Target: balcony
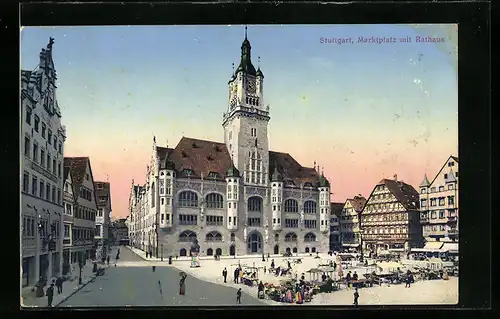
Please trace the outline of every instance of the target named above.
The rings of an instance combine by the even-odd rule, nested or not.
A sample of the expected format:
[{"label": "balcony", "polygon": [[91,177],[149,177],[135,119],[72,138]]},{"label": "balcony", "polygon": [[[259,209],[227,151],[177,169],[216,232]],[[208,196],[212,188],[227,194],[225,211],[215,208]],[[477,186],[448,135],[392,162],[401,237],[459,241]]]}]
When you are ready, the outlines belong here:
[{"label": "balcony", "polygon": [[456,229],[451,229],[447,231],[448,238],[449,237],[453,237],[458,236],[458,230]]}]

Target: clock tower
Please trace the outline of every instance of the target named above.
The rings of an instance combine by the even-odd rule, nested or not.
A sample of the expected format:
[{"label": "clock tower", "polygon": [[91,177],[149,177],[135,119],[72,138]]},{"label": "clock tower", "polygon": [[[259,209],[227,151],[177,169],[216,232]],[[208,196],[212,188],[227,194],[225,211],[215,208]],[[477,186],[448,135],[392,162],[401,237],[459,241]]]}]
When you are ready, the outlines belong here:
[{"label": "clock tower", "polygon": [[235,166],[241,173],[245,184],[268,185],[269,149],[267,129],[270,118],[269,113],[269,106],[264,105],[263,84],[264,76],[259,66],[257,71],[251,61],[251,46],[247,36],[247,30],[245,26],[245,38],[241,47],[241,58],[240,63],[228,82],[229,93],[227,111],[223,114],[224,140],[231,155]]}]

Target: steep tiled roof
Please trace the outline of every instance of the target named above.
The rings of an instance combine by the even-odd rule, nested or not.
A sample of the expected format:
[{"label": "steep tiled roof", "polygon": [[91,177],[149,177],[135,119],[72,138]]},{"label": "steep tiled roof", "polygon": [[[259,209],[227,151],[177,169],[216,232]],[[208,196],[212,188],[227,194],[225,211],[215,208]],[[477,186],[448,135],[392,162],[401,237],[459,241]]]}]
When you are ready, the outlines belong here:
[{"label": "steep tiled roof", "polygon": [[[222,178],[226,177],[228,171],[232,163],[230,155],[225,144],[217,142],[196,139],[183,137],[174,149],[164,148],[159,148],[160,159],[163,161],[167,160],[172,162],[175,166],[176,171],[180,173],[185,169],[192,170],[191,178],[200,178],[202,173],[205,178],[212,172],[218,173]],[[269,172],[274,172],[275,165],[285,180],[290,180],[298,187],[303,183],[309,182],[315,187],[319,180],[319,176],[314,168],[303,167],[289,154],[269,151]],[[167,158],[162,158],[162,154],[167,154]]]},{"label": "steep tiled roof", "polygon": [[277,164],[278,172],[282,174],[284,180],[292,180],[296,187],[300,187],[301,183],[310,183],[315,187],[319,181],[319,176],[317,172],[314,168],[302,167],[290,154],[286,153],[282,153],[270,151],[269,154],[269,164],[270,162],[269,172],[273,172]]},{"label": "steep tiled roof", "polygon": [[456,162],[460,162],[459,161],[458,157],[454,156],[451,156],[451,158],[453,158]]},{"label": "steep tiled roof", "polygon": [[160,161],[162,161],[175,149],[165,147],[161,147],[157,146],[157,154],[159,155],[160,159]]},{"label": "steep tiled roof", "polygon": [[356,196],[352,199],[348,199],[348,200],[351,204],[351,205],[356,212],[361,212],[364,207],[367,200],[367,199],[361,196]]},{"label": "steep tiled roof", "polygon": [[332,215],[336,215],[338,218],[341,214],[342,210],[344,206],[344,203],[331,202],[331,210],[330,214]]},{"label": "steep tiled roof", "polygon": [[79,190],[85,176],[87,166],[89,161],[89,157],[64,157],[64,166],[69,168],[71,173],[72,181],[75,189]]},{"label": "steep tiled roof", "polygon": [[410,185],[400,181],[393,180],[387,179],[382,179],[377,185],[385,185],[389,190],[403,206],[406,210],[415,209],[419,209],[419,193]]},{"label": "steep tiled roof", "polygon": [[68,177],[70,170],[69,166],[66,166],[66,161],[65,161],[63,169],[63,182],[65,182],[68,178]]}]

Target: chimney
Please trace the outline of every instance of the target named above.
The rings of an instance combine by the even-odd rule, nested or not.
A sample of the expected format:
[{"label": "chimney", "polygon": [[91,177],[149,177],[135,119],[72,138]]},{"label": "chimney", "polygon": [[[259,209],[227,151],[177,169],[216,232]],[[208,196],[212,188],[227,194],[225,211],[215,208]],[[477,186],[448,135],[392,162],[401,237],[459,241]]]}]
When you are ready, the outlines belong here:
[{"label": "chimney", "polygon": [[393,174],[395,175],[393,177],[396,182],[397,180],[397,174]]}]

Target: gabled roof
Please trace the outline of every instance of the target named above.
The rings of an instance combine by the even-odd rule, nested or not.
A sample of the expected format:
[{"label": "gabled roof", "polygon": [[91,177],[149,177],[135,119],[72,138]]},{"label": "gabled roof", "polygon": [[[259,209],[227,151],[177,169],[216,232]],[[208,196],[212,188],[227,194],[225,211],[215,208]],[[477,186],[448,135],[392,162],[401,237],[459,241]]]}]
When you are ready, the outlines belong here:
[{"label": "gabled roof", "polygon": [[363,209],[367,201],[367,199],[362,196],[355,196],[355,197],[351,199],[347,199],[347,200],[351,205],[356,212],[360,213]]},{"label": "gabled roof", "polygon": [[443,165],[438,171],[435,175],[434,179],[431,181],[430,185],[432,185],[439,175],[444,168],[447,163],[449,162],[450,158],[457,162],[458,164],[458,157],[451,155],[451,157],[450,155],[446,161],[445,161]]},{"label": "gabled roof", "polygon": [[420,187],[426,187],[430,186],[430,183],[428,179],[426,173],[424,176],[424,179],[420,185]]},{"label": "gabled roof", "polygon": [[[109,202],[109,207],[111,211],[111,200],[110,183],[108,182],[95,181],[94,184],[94,188],[96,195],[98,198],[102,197],[106,197],[107,202]],[[96,205],[101,206],[103,205],[99,205],[99,201]],[[100,188],[97,186],[99,186],[103,189],[98,189]]]},{"label": "gabled roof", "polygon": [[451,167],[449,171],[447,174],[445,179],[445,183],[450,183],[455,182],[457,181],[456,177],[454,173],[451,169]]},{"label": "gabled roof", "polygon": [[408,210],[419,209],[419,193],[410,185],[403,182],[389,179],[383,179],[376,185],[385,185],[389,190],[403,206],[403,207]]},{"label": "gabled roof", "polygon": [[336,215],[338,218],[341,214],[342,210],[344,206],[344,203],[332,202],[331,201],[331,205],[330,214],[332,215]]},{"label": "gabled roof", "polygon": [[63,172],[63,184],[68,178],[70,170],[69,166],[66,166],[66,163],[64,163]]},{"label": "gabled roof", "polygon": [[[76,196],[79,196],[80,189],[84,180],[86,172],[88,166],[90,174],[91,181],[93,181],[93,176],[89,157],[64,157],[64,167],[68,167],[70,171],[73,187]],[[94,190],[94,200],[97,206],[96,193]]]},{"label": "gabled roof", "polygon": [[[185,169],[192,170],[190,177],[195,178],[208,177],[211,172],[218,173],[222,179],[226,177],[228,172],[232,165],[231,157],[224,143],[203,140],[185,137],[182,138],[174,149],[161,147],[157,147],[157,151],[163,168],[167,162],[171,162],[179,174]],[[284,180],[291,180],[298,187],[303,183],[310,182],[314,187],[319,181],[319,176],[314,168],[302,167],[290,154],[277,152],[269,151],[269,178],[271,180],[275,167],[283,177]]]}]

